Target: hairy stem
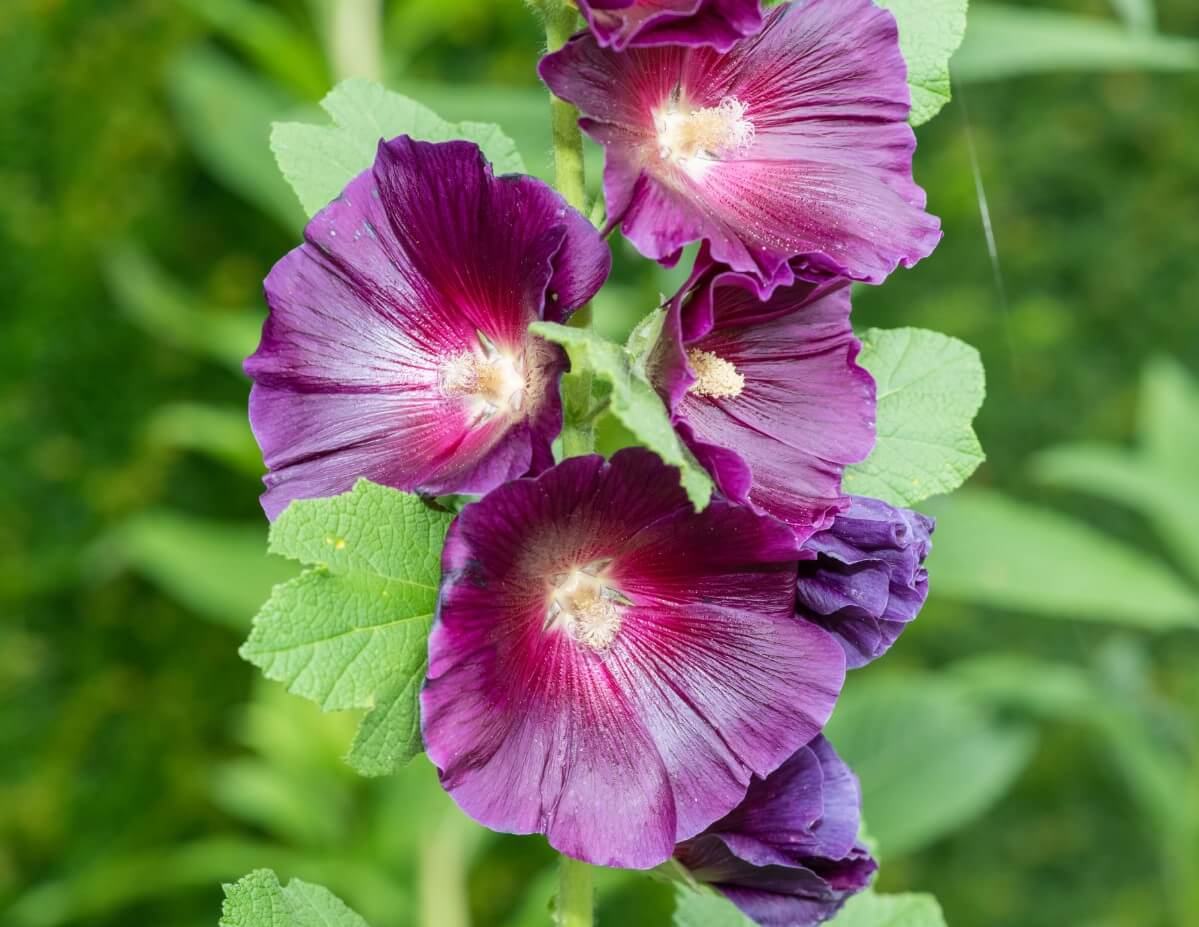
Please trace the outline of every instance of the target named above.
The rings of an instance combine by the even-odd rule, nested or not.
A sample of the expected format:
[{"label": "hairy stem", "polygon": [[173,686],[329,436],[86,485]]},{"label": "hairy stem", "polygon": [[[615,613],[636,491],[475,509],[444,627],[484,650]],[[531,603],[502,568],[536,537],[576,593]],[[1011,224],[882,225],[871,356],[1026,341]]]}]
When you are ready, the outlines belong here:
[{"label": "hairy stem", "polygon": [[559,878],[559,891],[557,907],[557,927],[592,927],[594,920],[594,893],[592,871],[590,865],[563,856],[560,861]]},{"label": "hairy stem", "polygon": [[[555,168],[555,186],[567,203],[586,215],[587,209],[582,134],[578,125],[578,110],[572,105],[552,95],[550,101],[552,145]],[[584,418],[592,406],[592,376],[590,371],[581,371],[563,378],[564,423],[562,436],[563,456],[568,457],[593,453],[595,448],[595,423]],[[538,0],[533,4],[539,8],[544,18],[547,52],[554,52],[563,46],[579,26],[578,13],[573,5],[562,0]],[[592,322],[592,306],[588,304],[576,310],[568,321],[572,327],[589,328]]]}]

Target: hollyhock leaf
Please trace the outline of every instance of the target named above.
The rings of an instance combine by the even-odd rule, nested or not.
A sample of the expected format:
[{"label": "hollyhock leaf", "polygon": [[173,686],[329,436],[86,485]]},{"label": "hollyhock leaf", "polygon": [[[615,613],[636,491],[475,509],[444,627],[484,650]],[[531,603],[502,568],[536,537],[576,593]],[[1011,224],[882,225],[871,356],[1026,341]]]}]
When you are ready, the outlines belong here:
[{"label": "hollyhock leaf", "polygon": [[433,615],[440,576],[440,552],[452,515],[429,508],[418,497],[360,480],[351,492],[333,497],[292,503],[272,525],[270,551],[310,564],[312,568],[277,588],[258,615],[240,655],[261,668],[268,678],[285,683],[290,691],[317,702],[323,710],[372,709],[361,724],[347,759],[363,775],[381,775],[396,771],[421,750],[418,697],[427,662],[426,639]]},{"label": "hollyhock leaf", "polygon": [[673,927],[752,927],[753,923],[728,900],[721,895],[708,889],[696,890],[680,885],[676,888],[674,914],[672,922]]},{"label": "hollyhock leaf", "polygon": [[909,506],[931,496],[949,492],[961,485],[986,457],[971,424],[985,396],[985,377],[978,351],[958,340],[932,331],[908,328],[888,330],[870,329],[861,336],[863,347],[857,361],[873,375],[877,389],[877,442],[868,459],[847,469],[842,483],[844,492],[877,498],[898,506]]},{"label": "hollyhock leaf", "polygon": [[281,885],[275,873],[267,869],[260,869],[250,873],[235,883],[222,885],[225,895],[219,927],[367,927],[365,920],[327,889],[322,886],[294,879],[285,886]]},{"label": "hollyhock leaf", "polygon": [[951,57],[961,43],[966,29],[967,0],[878,0],[879,5],[891,11],[898,22],[900,48],[908,67],[908,82],[911,88],[912,104],[909,121],[915,127],[931,120],[951,98],[949,63]]},{"label": "hollyhock leaf", "polygon": [[591,331],[547,322],[538,322],[530,326],[530,331],[563,347],[570,358],[572,372],[588,370],[610,386],[609,409],[644,445],[680,472],[680,479],[688,497],[698,511],[708,504],[713,488],[711,478],[676,434],[665,406],[640,369],[629,351]]},{"label": "hollyhock leaf", "polygon": [[829,927],[945,927],[945,920],[939,904],[933,896],[926,894],[877,894],[867,891],[849,900],[841,912],[829,923]]},{"label": "hollyhock leaf", "polygon": [[365,79],[349,79],[338,84],[320,103],[334,123],[326,126],[292,122],[274,123],[270,143],[280,169],[294,190],[310,217],[337,197],[350,180],[373,164],[379,140],[406,135],[418,140],[435,142],[462,139],[477,143],[498,174],[525,172],[524,164],[514,142],[495,124],[471,122],[450,123],[418,102]]}]

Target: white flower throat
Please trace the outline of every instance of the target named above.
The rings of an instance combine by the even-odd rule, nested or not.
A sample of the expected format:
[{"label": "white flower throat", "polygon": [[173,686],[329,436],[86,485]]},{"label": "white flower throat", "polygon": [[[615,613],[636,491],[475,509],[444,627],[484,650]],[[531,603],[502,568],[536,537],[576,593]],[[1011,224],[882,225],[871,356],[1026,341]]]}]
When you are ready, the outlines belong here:
[{"label": "white flower throat", "polygon": [[543,630],[561,629],[576,641],[598,651],[603,651],[614,641],[620,628],[622,606],[630,604],[618,591],[607,583],[602,574],[608,562],[601,562],[574,569],[553,579]]},{"label": "white flower throat", "polygon": [[682,108],[677,100],[672,101],[670,108],[658,114],[655,120],[660,157],[685,167],[694,166],[696,161],[725,159],[739,155],[752,143],[755,132],[753,123],[746,117],[747,105],[732,97],[725,97],[717,106],[691,109]]},{"label": "white flower throat", "polygon": [[498,349],[484,333],[477,332],[478,342],[475,349],[449,359],[443,365],[441,373],[441,387],[447,395],[473,397],[473,410],[477,418],[488,419],[498,414],[521,411],[527,386],[523,355],[513,355]]}]

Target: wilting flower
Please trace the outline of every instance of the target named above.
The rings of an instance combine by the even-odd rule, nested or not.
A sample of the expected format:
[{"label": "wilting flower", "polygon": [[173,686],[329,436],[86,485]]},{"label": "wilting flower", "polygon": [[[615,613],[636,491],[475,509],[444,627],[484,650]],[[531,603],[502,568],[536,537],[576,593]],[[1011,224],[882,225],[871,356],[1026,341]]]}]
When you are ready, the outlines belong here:
[{"label": "wilting flower", "polygon": [[827,632],[793,615],[797,549],[792,531],[775,520],[718,498],[697,514],[679,486],[678,474],[647,450],[631,447],[606,462],[596,455],[568,459],[537,477],[510,482],[463,509],[447,536],[438,616],[429,641],[429,675],[421,699],[424,742],[444,786],[466,813],[488,827],[509,833],[544,833],[557,850],[592,863],[629,868],[650,868],[669,858],[677,842],[694,836],[741,801],[752,775],[766,776],[820,731],[843,682],[843,653]]},{"label": "wilting flower", "polygon": [[818,736],[767,777],[753,779],[743,803],[696,838],[680,844],[675,856],[701,881],[712,884],[761,927],[810,927],[831,918],[849,896],[865,888],[878,866],[858,837],[860,826],[860,792],[856,777],[822,736]]},{"label": "wilting flower", "polygon": [[476,146],[465,142],[429,144],[403,137],[380,143],[375,163],[307,225],[304,243],[277,263],[264,283],[270,311],[259,347],[244,366],[255,382],[250,398],[250,419],[268,468],[263,506],[272,518],[293,499],[326,496],[349,489],[358,476],[405,490],[431,494],[478,493],[551,463],[550,443],[562,425],[557,379],[566,362],[559,349],[527,334],[528,323],[540,319],[561,321],[593,295],[608,274],[610,255],[593,227],[548,186],[528,176],[495,177]]},{"label": "wilting flower", "polygon": [[774,515],[792,526],[801,540],[829,524],[846,502],[839,489],[845,465],[865,459],[874,444],[875,385],[872,377],[854,361],[861,347],[849,324],[850,300],[848,281],[800,282],[776,290],[765,303],[759,300],[753,278],[714,267],[703,273],[689,296],[674,299],[648,367],[651,377],[670,405],[677,430],[726,496]]},{"label": "wilting flower", "polygon": [[818,557],[801,563],[798,587],[799,613],[829,629],[842,643],[849,668],[861,667],[887,651],[908,623],[916,617],[927,596],[927,572],[922,565],[931,548],[930,536],[936,524],[932,518],[911,510],[893,507],[880,500],[852,495],[848,509],[838,515],[829,529],[812,537],[805,546]]},{"label": "wilting flower", "polygon": [[599,44],[620,51],[631,46],[649,46],[674,44],[711,46],[726,52],[738,39],[756,33],[762,26],[760,0],[579,0],[579,6]]},{"label": "wilting flower", "polygon": [[877,283],[900,264],[910,266],[931,252],[940,238],[939,221],[924,211],[925,193],[912,180],[913,133],[907,122],[911,97],[893,15],[867,0],[800,0],[770,11],[761,32],[722,54],[711,49],[676,46],[630,49],[621,53],[602,48],[590,34],[581,35],[541,61],[540,74],[555,94],[579,106],[584,130],[607,149],[604,186],[608,215],[645,256],[672,263],[687,243],[705,238],[715,259],[736,270],[755,273],[765,290],[795,279],[788,259],[801,254],[833,273]]}]

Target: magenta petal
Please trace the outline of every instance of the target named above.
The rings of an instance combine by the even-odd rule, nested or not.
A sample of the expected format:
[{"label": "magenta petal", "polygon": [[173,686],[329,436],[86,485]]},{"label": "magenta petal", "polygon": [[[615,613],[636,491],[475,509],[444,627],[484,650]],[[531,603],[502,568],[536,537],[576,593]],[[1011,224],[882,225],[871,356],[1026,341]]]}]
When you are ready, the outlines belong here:
[{"label": "magenta petal", "polygon": [[620,51],[628,47],[677,44],[710,46],[725,51],[740,39],[759,30],[762,24],[760,0],[579,0],[579,6],[599,44]]},{"label": "magenta petal", "polygon": [[860,348],[849,324],[849,290],[844,281],[796,284],[778,289],[763,303],[753,278],[716,269],[702,277],[690,297],[674,299],[648,368],[660,393],[670,401],[677,429],[727,497],[748,503],[790,524],[801,539],[830,524],[834,515],[848,504],[839,489],[844,468],[867,457],[874,443],[874,380],[855,361]]},{"label": "magenta petal", "polygon": [[577,105],[585,118],[580,125],[606,149],[605,194],[609,215],[642,253],[656,260],[668,260],[690,241],[705,239],[715,260],[755,276],[765,290],[794,281],[793,258],[877,284],[899,265],[910,266],[931,252],[940,238],[939,221],[925,212],[925,194],[912,180],[913,133],[907,122],[911,98],[893,16],[867,0],[800,0],[771,10],[761,31],[722,53],[709,48],[678,46],[632,48],[618,53],[584,34],[542,60],[539,72],[555,94]]},{"label": "magenta petal", "polygon": [[829,919],[850,895],[865,888],[878,866],[857,839],[860,828],[860,792],[856,777],[823,737],[816,737],[766,778],[755,777],[739,806],[696,838],[680,844],[675,855],[699,880],[712,883],[761,927],[809,927]]},{"label": "magenta petal", "polygon": [[798,549],[792,532],[770,518],[717,499],[702,513],[693,512],[673,471],[647,450],[620,451],[609,464],[597,457],[572,458],[538,476],[506,484],[464,509],[451,530],[443,559],[445,578],[430,647],[429,678],[421,697],[425,744],[447,790],[467,813],[493,830],[543,834],[562,852],[597,864],[646,869],[668,859],[675,843],[694,835],[739,803],[752,775],[765,776],[820,730],[830,712],[843,678],[843,653],[826,631],[794,617],[792,594]]},{"label": "magenta petal", "polygon": [[428,144],[402,137],[380,144],[374,168],[356,177],[337,200],[316,215],[305,230],[306,242],[276,263],[264,285],[270,311],[259,347],[245,365],[255,383],[250,402],[251,421],[269,470],[263,504],[272,518],[293,499],[337,494],[361,477],[406,490],[432,494],[477,493],[551,463],[550,444],[562,425],[557,380],[565,364],[561,351],[527,334],[528,323],[541,319],[561,321],[593,295],[606,277],[611,258],[596,231],[549,187],[527,176],[495,177],[476,146],[463,142]]}]

